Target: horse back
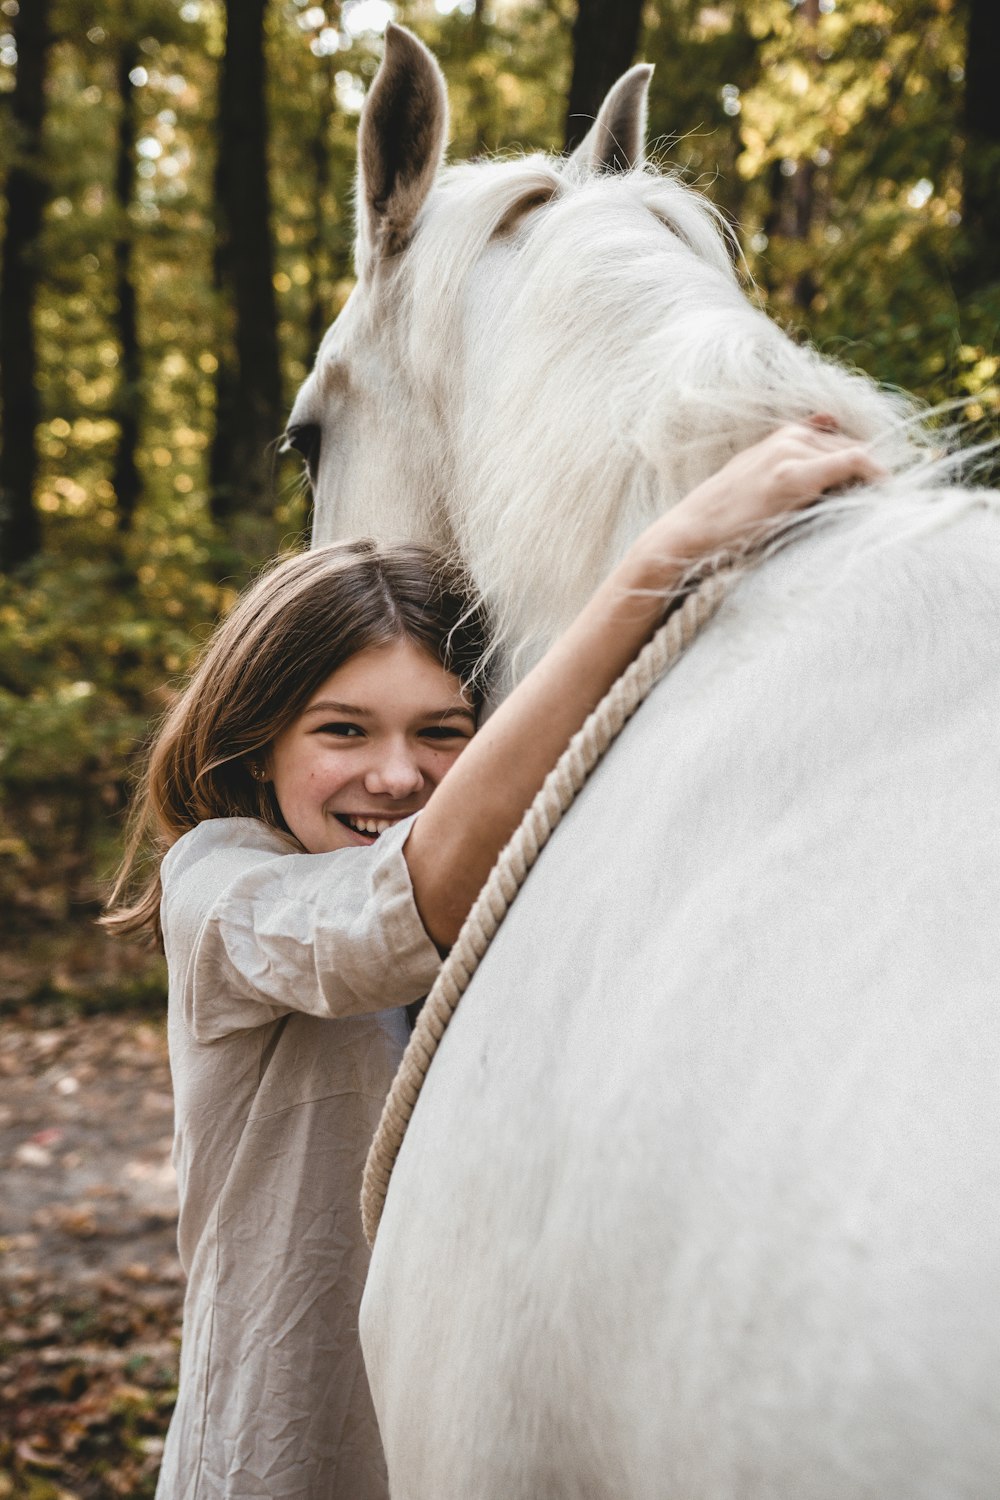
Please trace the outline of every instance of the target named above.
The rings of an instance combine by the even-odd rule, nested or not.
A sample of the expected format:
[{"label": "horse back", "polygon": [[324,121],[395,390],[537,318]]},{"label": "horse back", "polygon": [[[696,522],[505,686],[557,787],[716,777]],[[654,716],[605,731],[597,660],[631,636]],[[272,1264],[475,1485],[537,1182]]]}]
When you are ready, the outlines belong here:
[{"label": "horse back", "polygon": [[879,545],[846,522],[814,533],[749,576],[624,731],[562,822],[507,916],[439,1048],[394,1171],[363,1307],[363,1341],[396,1499],[472,1493],[481,1499],[731,1500],[794,1495],[800,1500],[993,1500],[1000,1474],[1000,1225],[997,974],[1000,970],[997,664],[1000,617],[1000,517],[972,507],[938,528],[917,527]]}]

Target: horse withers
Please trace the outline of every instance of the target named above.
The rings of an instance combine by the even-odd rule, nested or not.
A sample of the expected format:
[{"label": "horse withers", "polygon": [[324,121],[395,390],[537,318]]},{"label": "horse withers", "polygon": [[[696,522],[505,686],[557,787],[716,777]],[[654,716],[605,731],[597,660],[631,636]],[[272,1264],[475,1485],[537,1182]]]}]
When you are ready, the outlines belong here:
[{"label": "horse withers", "polygon": [[484,958],[433,1062],[392,1176],[362,1311],[362,1337],[395,1500],[662,1500],[994,1500],[1000,1486],[1000,1175],[997,670],[1000,615],[1000,517],[996,497],[955,483],[956,459],[937,455],[913,405],[787,338],[742,291],[724,223],[700,196],[641,161],[648,68],[632,69],[610,93],[587,139],[569,160],[532,156],[443,168],[446,98],[437,64],[412,36],[390,27],[384,62],[363,111],[359,146],[357,285],[296,401],[290,425],[313,452],[317,541],[361,533],[448,546],[464,560],[492,615],[507,681],[543,650],[648,519],[777,423],[822,410],[872,445],[892,477],[829,502],[744,580],[623,732],[555,833]]}]

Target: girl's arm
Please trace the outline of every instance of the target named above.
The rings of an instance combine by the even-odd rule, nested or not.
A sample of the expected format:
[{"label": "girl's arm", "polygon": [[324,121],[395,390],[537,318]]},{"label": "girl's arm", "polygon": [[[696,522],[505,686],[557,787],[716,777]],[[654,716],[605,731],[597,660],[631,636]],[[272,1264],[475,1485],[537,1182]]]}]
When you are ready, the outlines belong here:
[{"label": "girl's arm", "polygon": [[866,449],[836,434],[830,419],[816,418],[810,423],[785,427],[733,459],[644,532],[559,640],[489,719],[434,792],[403,846],[417,907],[428,934],[442,951],[452,946],[497,857],[568,742],[656,628],[663,615],[663,596],[681,582],[693,563],[743,540],[779,515],[802,508],[832,487],[883,477]]}]

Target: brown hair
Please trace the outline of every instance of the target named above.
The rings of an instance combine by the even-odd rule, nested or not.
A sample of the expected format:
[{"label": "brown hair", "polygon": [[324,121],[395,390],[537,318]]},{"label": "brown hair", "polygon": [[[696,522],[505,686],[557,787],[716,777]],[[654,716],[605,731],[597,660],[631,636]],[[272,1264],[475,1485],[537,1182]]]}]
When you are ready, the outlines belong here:
[{"label": "brown hair", "polygon": [[299,714],[319,685],[357,653],[405,637],[415,641],[459,679],[476,708],[483,697],[482,662],[487,641],[483,616],[473,602],[466,579],[437,554],[417,546],[382,547],[364,540],[321,547],[276,563],[247,590],[211,637],[185,690],[166,715],[155,735],[131,817],[125,855],[101,923],[117,933],[151,930],[159,939],[160,859],[181,836],[205,819],[246,816],[285,828],[270,785],[254,779],[249,766]]}]

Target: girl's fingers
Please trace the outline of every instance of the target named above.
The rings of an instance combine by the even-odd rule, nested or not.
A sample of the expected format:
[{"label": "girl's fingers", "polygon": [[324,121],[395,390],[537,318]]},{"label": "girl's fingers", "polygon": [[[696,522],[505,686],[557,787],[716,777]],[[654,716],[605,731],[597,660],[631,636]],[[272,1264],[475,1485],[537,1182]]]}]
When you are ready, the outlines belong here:
[{"label": "girl's fingers", "polygon": [[745,451],[748,459],[765,467],[781,461],[792,462],[816,454],[826,454],[863,447],[857,440],[847,437],[835,428],[814,425],[810,422],[797,422],[778,429],[756,447]]},{"label": "girl's fingers", "polygon": [[784,480],[787,492],[795,497],[798,504],[804,505],[828,491],[855,483],[876,482],[886,476],[886,472],[864,447],[851,446],[806,457],[787,465]]},{"label": "girl's fingers", "polygon": [[680,521],[688,528],[688,547],[694,556],[730,545],[747,528],[814,503],[825,493],[857,483],[876,482],[886,477],[886,471],[873,459],[867,447],[829,428],[826,414],[819,413],[814,421],[788,424],[733,458],[717,473],[690,492],[662,523],[672,538]]}]

